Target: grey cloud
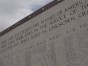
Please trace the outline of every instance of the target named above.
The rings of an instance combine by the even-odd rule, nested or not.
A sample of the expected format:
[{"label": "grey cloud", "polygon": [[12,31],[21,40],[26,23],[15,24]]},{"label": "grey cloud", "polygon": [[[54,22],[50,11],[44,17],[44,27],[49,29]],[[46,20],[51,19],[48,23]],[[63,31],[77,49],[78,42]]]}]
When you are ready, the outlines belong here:
[{"label": "grey cloud", "polygon": [[19,7],[18,6],[18,5],[15,0],[0,0],[0,14],[5,15],[9,14],[7,15],[13,14],[17,11]]},{"label": "grey cloud", "polygon": [[42,6],[51,1],[53,0],[0,0],[0,31],[1,31],[13,24],[18,21],[24,17],[28,15]]}]

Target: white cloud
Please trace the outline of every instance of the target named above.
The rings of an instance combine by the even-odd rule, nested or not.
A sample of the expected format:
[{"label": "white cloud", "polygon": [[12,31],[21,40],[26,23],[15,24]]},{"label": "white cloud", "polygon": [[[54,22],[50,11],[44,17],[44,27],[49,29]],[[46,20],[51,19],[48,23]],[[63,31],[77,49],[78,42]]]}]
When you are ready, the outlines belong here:
[{"label": "white cloud", "polygon": [[[53,0],[0,0],[0,31],[1,31],[13,24],[21,19],[26,16],[33,12],[33,10],[37,10],[38,8],[38,7],[42,6],[51,1]],[[37,7],[35,6],[38,5]]]}]

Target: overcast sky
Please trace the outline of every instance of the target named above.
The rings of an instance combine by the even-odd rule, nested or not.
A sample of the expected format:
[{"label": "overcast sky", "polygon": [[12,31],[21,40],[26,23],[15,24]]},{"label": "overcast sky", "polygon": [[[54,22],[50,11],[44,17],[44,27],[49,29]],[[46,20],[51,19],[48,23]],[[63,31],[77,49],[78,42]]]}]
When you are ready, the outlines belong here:
[{"label": "overcast sky", "polygon": [[51,1],[54,1],[52,0],[0,0],[0,32],[10,26],[24,17],[37,10],[38,9]]}]

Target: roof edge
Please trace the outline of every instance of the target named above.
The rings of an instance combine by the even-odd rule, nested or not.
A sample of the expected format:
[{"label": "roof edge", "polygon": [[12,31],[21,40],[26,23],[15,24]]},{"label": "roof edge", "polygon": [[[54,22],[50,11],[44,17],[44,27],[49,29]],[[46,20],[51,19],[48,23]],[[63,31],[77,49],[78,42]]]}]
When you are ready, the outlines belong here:
[{"label": "roof edge", "polygon": [[1,32],[0,33],[0,37],[14,29],[19,26],[23,24],[24,23],[25,23],[29,20],[44,12],[47,10],[60,3],[65,0],[55,0],[42,7],[36,11],[29,15],[25,17],[16,23],[6,29]]}]

